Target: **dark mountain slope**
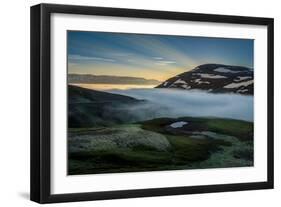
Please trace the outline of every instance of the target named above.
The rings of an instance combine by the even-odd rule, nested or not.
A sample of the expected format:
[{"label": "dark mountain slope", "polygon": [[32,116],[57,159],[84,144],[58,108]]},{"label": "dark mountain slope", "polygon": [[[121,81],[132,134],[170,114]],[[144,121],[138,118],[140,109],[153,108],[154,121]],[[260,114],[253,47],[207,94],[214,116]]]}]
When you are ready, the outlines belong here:
[{"label": "dark mountain slope", "polygon": [[68,88],[68,95],[69,99],[68,99],[70,104],[81,103],[117,103],[127,104],[138,103],[141,101],[134,98],[122,95],[115,94],[99,91],[93,90],[71,85],[69,85]]},{"label": "dark mountain slope", "polygon": [[134,98],[122,95],[114,94],[106,92],[99,91],[87,89],[76,86],[68,85],[68,128],[80,128],[100,126],[107,126],[112,125],[132,122],[142,120],[145,118],[153,118],[156,111],[154,105],[144,100],[138,100]]},{"label": "dark mountain slope", "polygon": [[253,69],[239,66],[234,66],[218,64],[205,64],[197,67],[190,71],[180,74],[165,81],[161,84],[155,88],[175,88],[189,90],[196,89],[201,90],[205,90],[209,92],[216,93],[237,93],[242,94],[253,95]]}]

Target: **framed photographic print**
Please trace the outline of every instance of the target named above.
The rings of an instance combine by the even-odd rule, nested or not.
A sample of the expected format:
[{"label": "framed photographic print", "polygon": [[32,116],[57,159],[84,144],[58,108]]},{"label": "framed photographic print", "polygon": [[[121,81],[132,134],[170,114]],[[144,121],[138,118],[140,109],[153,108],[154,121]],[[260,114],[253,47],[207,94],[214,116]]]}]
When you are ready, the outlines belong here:
[{"label": "framed photographic print", "polygon": [[45,4],[41,4],[31,7],[31,200],[41,203],[77,201],[185,194],[262,189],[273,189],[273,19],[267,18],[218,15],[110,8]]}]

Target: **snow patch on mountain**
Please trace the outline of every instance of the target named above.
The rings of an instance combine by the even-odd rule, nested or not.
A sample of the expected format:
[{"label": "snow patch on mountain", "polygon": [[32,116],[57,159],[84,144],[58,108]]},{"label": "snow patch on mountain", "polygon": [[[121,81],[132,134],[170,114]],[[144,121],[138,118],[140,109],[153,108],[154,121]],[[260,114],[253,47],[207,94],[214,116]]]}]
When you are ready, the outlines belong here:
[{"label": "snow patch on mountain", "polygon": [[[177,80],[172,84],[168,87],[171,88],[175,88],[179,87],[185,89],[189,89],[192,87],[188,85],[184,80],[179,79]],[[163,85],[164,87],[164,84]]]},{"label": "snow patch on mountain", "polygon": [[169,125],[173,128],[180,128],[189,123],[184,121],[178,121],[180,122],[176,122]]},{"label": "snow patch on mountain", "polygon": [[238,76],[233,80],[236,81],[241,81],[249,79],[253,79],[252,78],[251,76],[240,77],[242,76]]},{"label": "snow patch on mountain", "polygon": [[197,75],[199,75],[203,78],[219,79],[225,78],[228,78],[226,76],[216,75],[204,73],[197,73]]},{"label": "snow patch on mountain", "polygon": [[242,86],[246,87],[252,84],[253,84],[253,80],[250,80],[248,81],[236,83],[232,83],[225,86],[223,87],[226,88],[238,88]]},{"label": "snow patch on mountain", "polygon": [[185,84],[187,83],[183,80],[179,79],[175,81],[174,84]]},{"label": "snow patch on mountain", "polygon": [[203,81],[200,79],[196,79],[192,82],[194,82],[198,84],[210,84],[210,82],[208,81]]},{"label": "snow patch on mountain", "polygon": [[240,89],[236,91],[239,93],[243,93],[248,92],[248,89]]},{"label": "snow patch on mountain", "polygon": [[185,85],[180,86],[185,89],[191,89],[191,86]]},{"label": "snow patch on mountain", "polygon": [[214,71],[224,73],[239,73],[244,71],[239,71],[227,69],[227,68],[220,67],[216,69],[214,69]]}]

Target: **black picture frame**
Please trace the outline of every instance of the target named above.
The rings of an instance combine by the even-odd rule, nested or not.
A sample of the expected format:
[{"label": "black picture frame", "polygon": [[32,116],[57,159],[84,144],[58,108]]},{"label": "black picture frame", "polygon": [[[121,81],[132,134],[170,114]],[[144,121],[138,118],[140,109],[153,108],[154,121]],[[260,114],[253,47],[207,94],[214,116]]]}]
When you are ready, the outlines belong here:
[{"label": "black picture frame", "polygon": [[[31,200],[40,203],[47,203],[96,200],[156,196],[203,193],[233,191],[264,189],[271,189],[274,185],[274,170],[273,123],[274,119],[273,114],[273,101],[274,91],[273,74],[274,30],[274,19],[268,18],[220,15],[159,11],[96,7],[48,4],[40,4],[31,7],[31,153],[31,161],[30,190]],[[267,38],[268,44],[267,53],[268,65],[267,63],[268,82],[267,89],[268,95],[267,99],[268,107],[268,116],[267,125],[268,129],[267,140],[267,181],[263,182],[255,182],[230,184],[176,187],[113,191],[99,192],[92,192],[68,194],[51,194],[51,177],[50,142],[51,116],[50,103],[51,97],[50,84],[51,80],[50,63],[50,35],[51,29],[50,16],[54,13],[59,13],[123,17],[158,19],[188,21],[200,22],[244,24],[253,25],[262,25],[267,26]]]}]

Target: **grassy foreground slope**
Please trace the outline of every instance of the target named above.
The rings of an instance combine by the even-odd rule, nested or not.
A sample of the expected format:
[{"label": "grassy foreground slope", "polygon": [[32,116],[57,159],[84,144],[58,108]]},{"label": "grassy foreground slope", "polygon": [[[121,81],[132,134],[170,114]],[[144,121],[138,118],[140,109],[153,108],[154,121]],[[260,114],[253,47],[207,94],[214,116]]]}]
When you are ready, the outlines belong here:
[{"label": "grassy foreground slope", "polygon": [[[204,168],[239,167],[248,166],[253,166],[253,123],[249,122],[228,119],[204,118],[183,117],[178,119],[168,118],[161,118],[133,124],[122,124],[109,127],[79,128],[75,128],[69,129],[69,140],[68,144],[69,154],[69,161],[68,170],[69,174],[84,174],[105,173],[146,171]],[[187,123],[184,126],[175,128],[171,127],[171,124],[181,122]]]},{"label": "grassy foreground slope", "polygon": [[245,121],[231,119],[215,118],[212,117],[208,118],[186,117],[182,117],[177,119],[171,118],[162,118],[150,120],[142,122],[142,128],[145,129],[162,133],[172,133],[164,127],[168,125],[178,121],[184,121],[188,123],[183,129],[176,131],[179,133],[185,131],[185,133],[197,131],[210,131],[218,133],[237,137],[240,141],[252,141],[253,137],[253,123]]}]

